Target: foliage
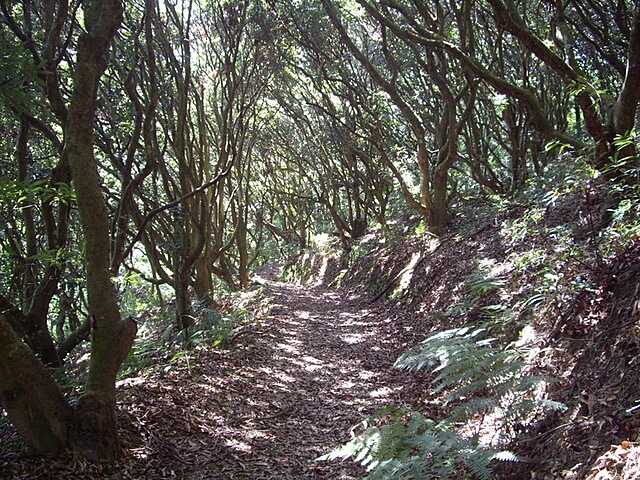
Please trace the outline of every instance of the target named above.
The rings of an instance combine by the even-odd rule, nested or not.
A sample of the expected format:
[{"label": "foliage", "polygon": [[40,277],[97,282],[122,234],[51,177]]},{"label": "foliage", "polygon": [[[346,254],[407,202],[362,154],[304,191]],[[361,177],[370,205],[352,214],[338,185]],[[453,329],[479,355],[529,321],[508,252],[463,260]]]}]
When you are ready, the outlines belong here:
[{"label": "foliage", "polygon": [[476,270],[464,278],[460,299],[449,307],[443,314],[445,316],[466,317],[467,321],[473,321],[476,316],[484,320],[501,321],[506,322],[509,310],[501,298],[507,283],[504,273],[497,273],[493,271],[499,269],[490,258],[477,261]]},{"label": "foliage", "polygon": [[[471,478],[490,479],[494,460],[517,461],[515,454],[494,447],[513,439],[518,428],[531,422],[545,410],[564,410],[564,405],[544,398],[544,385],[554,380],[547,377],[526,375],[527,364],[519,359],[518,351],[511,347],[499,347],[497,338],[488,337],[490,325],[457,328],[435,333],[399,358],[393,367],[413,371],[433,372],[433,394],[443,393],[443,402],[452,407],[449,416],[438,422],[424,417],[416,411],[406,415],[384,410],[359,425],[352,433],[354,437],[350,442],[326,455],[320,459],[351,458],[365,465],[370,472],[366,479],[386,479]],[[356,435],[355,430],[363,430]]]},{"label": "foliage", "polygon": [[42,179],[29,182],[22,182],[14,180],[8,177],[0,177],[0,205],[6,204],[10,208],[17,208],[26,204],[31,204],[35,202],[39,199],[43,199],[54,203],[61,202],[66,204],[75,201],[75,192],[71,184],[59,183],[53,187],[48,185],[48,179]]},{"label": "foliage", "polygon": [[[507,249],[539,232],[529,251],[514,251],[511,260],[516,277],[538,276],[541,281],[522,289],[522,298],[510,304],[503,300],[504,277],[482,266],[460,286],[462,299],[445,313],[472,320],[508,322],[518,312],[538,306],[550,309],[591,284],[568,271],[575,262],[598,265],[640,236],[636,130],[608,117],[626,111],[637,112],[637,96],[620,94],[637,89],[633,75],[620,82],[638,47],[630,38],[636,22],[631,2],[508,2],[396,2],[306,1],[300,2],[222,1],[183,3],[150,0],[126,2],[123,22],[99,83],[92,135],[109,218],[104,227],[111,248],[108,277],[117,285],[122,316],[135,315],[174,293],[176,315],[199,319],[190,332],[192,343],[225,343],[245,314],[195,305],[192,299],[217,294],[217,278],[233,289],[248,287],[251,269],[278,256],[289,259],[314,244],[323,251],[362,253],[369,247],[357,242],[372,224],[380,224],[387,235],[391,216],[419,215],[414,234],[445,228],[466,199],[480,195],[507,211],[527,210],[519,220],[503,219],[500,235]],[[50,350],[77,326],[78,314],[87,310],[81,243],[75,190],[67,168],[68,118],[84,5],[62,3],[3,1],[0,25],[0,248],[0,292],[37,322],[26,330],[50,334]],[[581,220],[547,222],[549,210],[572,210],[579,187],[589,196],[599,176],[608,180],[602,191],[611,196],[606,229],[591,209],[580,209]],[[577,248],[574,240],[583,234],[592,236],[587,248]],[[143,349],[131,353],[131,366],[148,353]],[[296,257],[301,276],[308,264]],[[616,99],[630,99],[628,105],[615,105]],[[615,153],[602,161],[602,150]],[[606,31],[606,41],[592,41]]]},{"label": "foliage", "polygon": [[620,251],[631,242],[637,239],[640,235],[640,217],[638,213],[640,208],[640,199],[636,198],[623,198],[619,203],[610,209],[611,222],[607,229],[599,235],[604,242],[605,252],[610,251],[614,252]]},{"label": "foliage", "polygon": [[223,346],[232,340],[242,326],[249,322],[253,318],[251,313],[247,308],[240,306],[235,307],[228,307],[223,310],[212,308],[202,308],[199,313],[200,319],[189,331],[189,343],[196,345],[209,345],[215,347]]},{"label": "foliage", "polygon": [[268,299],[262,295],[262,288],[256,288],[247,291],[235,292],[226,289],[220,283],[217,300],[206,298],[192,305],[192,324],[183,333],[176,328],[174,308],[157,309],[152,307],[140,316],[139,338],[129,354],[120,375],[123,378],[142,371],[151,366],[162,366],[164,374],[181,362],[186,361],[188,369],[193,348],[223,348],[235,339],[253,320],[258,312],[267,307]]},{"label": "foliage", "polygon": [[42,65],[33,65],[33,61],[29,56],[23,46],[11,41],[5,35],[0,35],[0,107],[9,111],[25,112],[33,109],[37,106],[33,89],[43,83],[37,75]]},{"label": "foliage", "polygon": [[639,214],[640,200],[640,166],[637,155],[628,155],[629,147],[633,147],[637,139],[635,129],[623,135],[616,135],[613,145],[615,149],[612,160],[606,172],[614,176],[614,180],[607,185],[611,196],[615,201],[608,211],[610,222],[599,234],[603,255],[610,255],[621,251],[630,243],[636,240],[640,232],[640,218]]},{"label": "foliage", "polygon": [[[434,393],[445,392],[445,403],[456,403],[447,422],[466,421],[478,414],[483,418],[493,413],[498,413],[491,420],[497,438],[512,434],[517,423],[526,421],[539,407],[559,409],[564,407],[559,404],[539,398],[541,386],[554,380],[547,377],[526,375],[527,364],[519,359],[519,352],[512,347],[500,347],[497,338],[487,336],[490,327],[486,325],[476,327],[472,326],[453,329],[432,334],[415,348],[404,354],[396,361],[395,367],[415,371],[426,368],[437,375],[432,381],[434,385]],[[485,425],[479,424],[477,435]]]},{"label": "foliage", "polygon": [[157,356],[161,349],[161,345],[159,342],[147,339],[134,343],[121,367],[118,377],[121,379],[130,377],[135,375],[157,362]]},{"label": "foliage", "polygon": [[508,451],[501,451],[480,447],[474,439],[467,439],[451,427],[427,418],[417,412],[406,412],[399,410],[385,409],[353,428],[351,441],[328,454],[320,457],[319,460],[328,460],[352,458],[368,468],[367,480],[411,479],[416,480],[433,478],[444,479],[458,479],[474,477],[482,480],[491,478],[491,463],[496,460],[501,461],[514,461],[518,459]]},{"label": "foliage", "polygon": [[[637,195],[637,180],[640,173],[640,168],[637,162],[637,158],[633,150],[629,153],[629,147],[633,147],[636,143],[637,137],[635,128],[622,134],[615,135],[612,145],[613,153],[611,157],[611,162],[604,171],[604,173],[614,173],[614,178],[619,181],[614,183],[614,189],[616,187],[625,193],[625,196]],[[632,180],[630,184],[627,180]]]}]

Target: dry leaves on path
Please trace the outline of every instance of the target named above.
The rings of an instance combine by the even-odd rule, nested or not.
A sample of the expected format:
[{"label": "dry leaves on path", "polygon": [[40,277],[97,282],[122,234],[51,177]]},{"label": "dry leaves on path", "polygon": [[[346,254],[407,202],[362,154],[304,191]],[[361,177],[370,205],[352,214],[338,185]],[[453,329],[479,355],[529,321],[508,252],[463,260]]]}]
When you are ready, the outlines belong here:
[{"label": "dry leaves on path", "polygon": [[273,300],[270,311],[226,349],[196,349],[185,356],[183,365],[166,373],[127,379],[120,386],[120,416],[124,453],[119,465],[98,468],[71,457],[49,459],[18,457],[5,458],[2,478],[160,478],[261,480],[274,479],[354,479],[363,473],[356,465],[318,462],[316,458],[348,439],[349,428],[383,405],[395,403],[412,383],[407,374],[389,369],[404,348],[418,340],[409,321],[400,321],[391,304],[381,302],[371,303],[369,298],[326,289],[267,282],[265,286]]}]

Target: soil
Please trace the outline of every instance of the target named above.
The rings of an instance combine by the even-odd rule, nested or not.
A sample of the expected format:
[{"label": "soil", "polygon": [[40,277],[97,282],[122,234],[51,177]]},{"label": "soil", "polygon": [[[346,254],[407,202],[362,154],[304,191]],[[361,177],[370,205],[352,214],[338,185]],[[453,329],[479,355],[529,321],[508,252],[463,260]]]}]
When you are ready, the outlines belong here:
[{"label": "soil", "polygon": [[421,387],[409,375],[391,368],[394,361],[403,351],[418,341],[416,325],[409,321],[397,305],[384,300],[371,303],[373,294],[356,294],[314,286],[303,286],[260,279],[266,295],[272,299],[268,312],[241,332],[224,349],[202,348],[193,350],[182,358],[181,365],[166,372],[161,367],[143,376],[128,378],[120,383],[119,413],[124,455],[118,465],[89,464],[71,455],[47,459],[18,454],[0,456],[0,478],[159,478],[260,480],[275,479],[354,479],[365,473],[354,463],[315,461],[349,439],[349,430],[381,406],[407,402],[407,398],[417,398],[416,389]]}]

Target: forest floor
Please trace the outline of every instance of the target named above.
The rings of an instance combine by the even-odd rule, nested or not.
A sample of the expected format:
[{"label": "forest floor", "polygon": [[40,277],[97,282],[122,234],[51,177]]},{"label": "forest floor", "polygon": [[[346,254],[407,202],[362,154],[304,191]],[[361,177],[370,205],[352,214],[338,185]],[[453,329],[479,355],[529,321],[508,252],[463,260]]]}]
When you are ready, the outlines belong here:
[{"label": "forest floor", "polygon": [[418,341],[416,325],[403,315],[399,306],[385,300],[372,303],[373,295],[355,295],[322,287],[282,283],[260,278],[266,296],[271,300],[266,313],[245,328],[224,348],[196,348],[183,356],[179,366],[168,371],[160,365],[119,382],[119,414],[124,456],[117,465],[105,466],[90,464],[71,456],[46,459],[21,455],[0,455],[0,478],[160,478],[261,480],[274,479],[351,479],[360,477],[363,471],[353,463],[315,461],[349,439],[349,430],[381,406],[407,401],[420,386],[409,375],[390,368],[399,354]]},{"label": "forest floor", "polygon": [[[69,455],[46,458],[27,455],[5,417],[0,416],[0,479],[130,479],[343,480],[361,478],[365,472],[353,462],[315,460],[349,440],[351,428],[385,406],[408,407],[438,421],[449,413],[429,384],[429,372],[409,373],[391,368],[396,359],[431,333],[473,322],[481,307],[497,301],[516,309],[541,283],[538,269],[521,271],[515,282],[474,300],[464,316],[456,312],[470,301],[466,282],[488,264],[506,279],[513,257],[525,257],[534,246],[544,255],[559,249],[546,233],[517,241],[502,224],[519,213],[508,211],[500,219],[476,227],[462,236],[451,234],[439,242],[413,237],[387,248],[367,247],[346,273],[340,257],[328,262],[325,254],[294,264],[315,274],[304,284],[278,282],[276,271],[262,271],[248,293],[252,318],[233,330],[225,343],[215,346],[216,334],[201,328],[201,336],[191,350],[176,336],[166,337],[167,317],[140,318],[141,331],[151,334],[137,342],[118,386],[118,412],[123,454],[118,464],[96,465]],[[531,427],[514,445],[514,451],[526,461],[506,464],[496,471],[496,478],[543,480],[640,480],[640,239],[601,265],[592,266],[580,261],[561,260],[557,270],[571,278],[590,280],[587,286],[552,294],[552,301],[529,320],[538,332],[534,346],[540,353],[532,367],[534,373],[558,379],[550,393],[568,408]],[[543,218],[548,229],[560,222],[552,211]],[[342,289],[327,287],[339,277]],[[88,355],[76,352],[76,361]]]}]

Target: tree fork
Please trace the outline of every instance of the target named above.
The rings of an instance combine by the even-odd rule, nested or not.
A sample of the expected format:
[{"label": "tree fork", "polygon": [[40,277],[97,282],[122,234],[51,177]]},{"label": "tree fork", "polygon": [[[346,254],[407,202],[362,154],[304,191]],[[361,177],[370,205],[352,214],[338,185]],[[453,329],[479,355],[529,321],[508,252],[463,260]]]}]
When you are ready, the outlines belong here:
[{"label": "tree fork", "polygon": [[70,443],[73,449],[80,454],[94,460],[113,460],[120,454],[115,418],[115,384],[117,372],[131,347],[137,330],[135,322],[131,319],[121,320],[115,287],[111,281],[110,264],[110,222],[106,203],[101,190],[102,186],[93,151],[93,129],[98,82],[107,66],[109,45],[123,18],[123,6],[121,0],[96,0],[85,3],[86,32],[80,36],[78,42],[77,64],[65,131],[65,151],[75,184],[79,216],[84,238],[89,312],[93,317],[90,364],[85,393],[78,402],[72,424]]}]

